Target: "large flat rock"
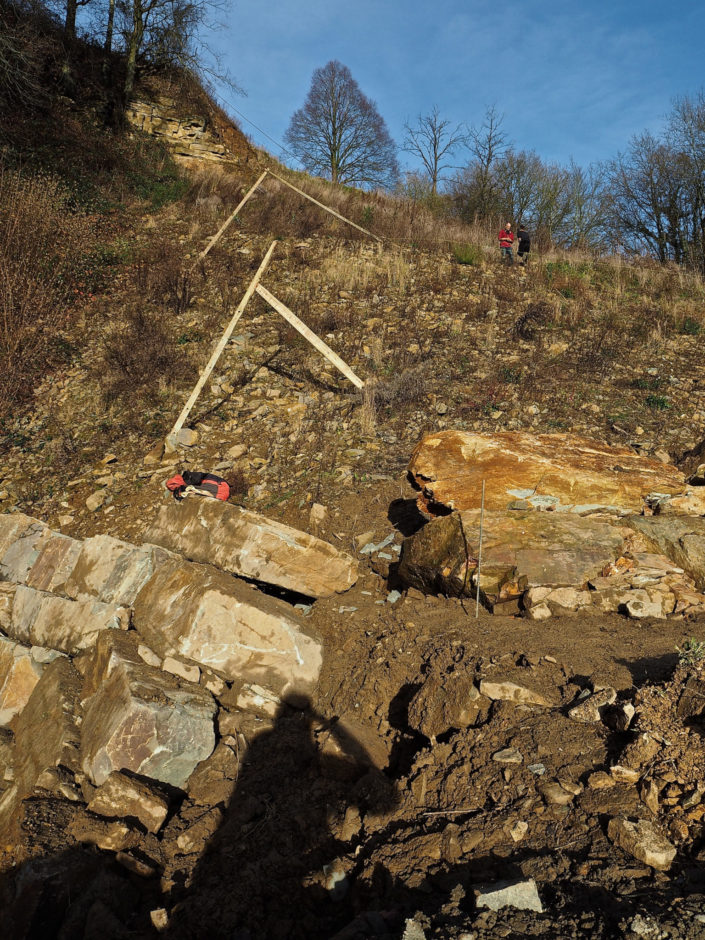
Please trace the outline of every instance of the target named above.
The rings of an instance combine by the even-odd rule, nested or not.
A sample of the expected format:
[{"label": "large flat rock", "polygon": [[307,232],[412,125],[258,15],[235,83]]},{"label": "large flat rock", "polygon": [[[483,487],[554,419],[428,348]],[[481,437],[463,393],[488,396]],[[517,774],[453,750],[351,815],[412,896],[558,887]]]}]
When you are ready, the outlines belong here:
[{"label": "large flat rock", "polygon": [[[625,538],[618,528],[595,518],[543,512],[522,511],[509,513],[485,512],[482,552],[481,590],[489,598],[499,599],[500,595],[517,596],[529,588],[541,586],[557,587],[583,584],[595,576],[621,553]],[[403,581],[428,593],[442,593],[457,596],[474,594],[480,535],[480,511],[468,510],[433,519],[403,543],[399,574]]]},{"label": "large flat rock", "polygon": [[210,755],[215,745],[214,719],[217,706],[209,692],[201,687],[177,678],[145,663],[136,655],[133,639],[125,635],[100,638],[95,654],[96,664],[91,671],[91,687],[96,689],[85,703],[85,715],[81,730],[81,758],[83,770],[95,785],[103,785],[114,771],[128,770],[177,787],[183,787],[198,763]]},{"label": "large flat rock", "polygon": [[440,509],[477,509],[481,503],[482,482],[486,481],[485,505],[488,510],[502,510],[518,500],[524,500],[533,508],[552,508],[580,512],[596,507],[610,507],[625,511],[640,511],[645,497],[652,492],[673,495],[683,492],[685,485],[683,474],[674,467],[638,455],[626,447],[608,445],[575,435],[508,432],[485,434],[448,430],[427,436],[415,448],[409,466],[410,476],[420,490],[419,503],[422,510],[433,515]]},{"label": "large flat rock", "polygon": [[289,606],[212,567],[171,559],[162,564],[136,598],[133,616],[134,625],[150,647],[161,656],[178,655],[215,669],[231,680],[258,684],[280,695],[288,693],[310,693],[317,681],[322,661],[322,644],[305,631]]},{"label": "large flat rock", "polygon": [[346,591],[356,582],[358,574],[356,561],[323,540],[234,505],[210,499],[188,499],[181,502],[172,501],[161,509],[147,537],[147,541],[179,553],[192,561],[215,566],[236,575],[260,581],[316,598],[329,596]]}]

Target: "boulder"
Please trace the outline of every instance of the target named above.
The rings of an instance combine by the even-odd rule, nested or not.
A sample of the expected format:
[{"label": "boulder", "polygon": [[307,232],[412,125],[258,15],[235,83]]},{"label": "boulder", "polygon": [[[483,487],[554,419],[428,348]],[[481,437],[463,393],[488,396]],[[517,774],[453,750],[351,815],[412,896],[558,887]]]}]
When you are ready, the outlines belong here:
[{"label": "boulder", "polygon": [[217,705],[208,691],[148,665],[139,658],[135,643],[127,635],[105,636],[99,638],[93,664],[86,676],[86,691],[97,690],[86,700],[81,739],[82,768],[93,783],[99,786],[115,771],[127,770],[178,787],[183,787],[198,763],[209,756],[215,746],[214,719]]},{"label": "boulder", "polygon": [[[625,539],[616,527],[597,519],[563,514],[522,511],[513,513],[486,512],[484,519],[480,588],[485,600],[492,602],[519,595],[529,588],[544,586],[552,588],[582,585],[597,574],[620,554]],[[480,511],[468,509],[434,519],[403,542],[399,574],[403,582],[427,593],[442,593],[455,596],[474,595],[480,536]]]},{"label": "boulder", "polygon": [[14,823],[17,809],[22,800],[34,793],[37,788],[60,792],[61,782],[79,769],[80,719],[80,675],[68,659],[61,656],[47,667],[33,690],[29,700],[15,721],[15,776],[13,784],[3,795],[0,805],[0,831],[4,831]]},{"label": "boulder", "polygon": [[459,730],[474,725],[479,716],[486,713],[489,707],[489,700],[482,697],[474,684],[472,676],[466,674],[453,672],[449,674],[432,672],[410,701],[408,709],[408,721],[409,727],[433,740],[451,729]]},{"label": "boulder", "polygon": [[172,501],[162,508],[148,534],[148,541],[180,554],[195,562],[213,565],[232,574],[263,582],[312,597],[325,597],[348,590],[358,580],[357,561],[318,538],[237,506],[217,500],[196,498],[180,502]]},{"label": "boulder", "polygon": [[103,785],[97,788],[91,798],[87,808],[91,812],[101,816],[120,819],[133,816],[143,825],[148,832],[154,833],[158,832],[167,816],[169,804],[167,798],[153,786],[120,772],[115,772],[110,774]]},{"label": "boulder", "polygon": [[20,584],[16,587],[10,625],[7,631],[11,637],[25,644],[38,646],[73,654],[94,644],[99,633],[105,630],[121,629],[126,630],[129,625],[130,614],[128,609],[104,603],[89,597],[73,600],[36,590]]},{"label": "boulder", "polygon": [[432,516],[440,511],[477,509],[480,505],[483,480],[485,484],[485,507],[490,510],[504,510],[517,500],[524,500],[533,508],[568,509],[577,513],[602,506],[625,511],[640,511],[645,497],[652,492],[674,495],[684,492],[685,478],[677,468],[638,455],[628,447],[612,446],[571,434],[531,434],[523,432],[475,433],[448,430],[427,436],[415,448],[409,466],[410,477],[420,491],[419,507]]},{"label": "boulder", "polygon": [[171,559],[161,565],[136,598],[133,616],[135,627],[148,645],[161,656],[176,655],[215,669],[230,679],[245,683],[255,683],[281,695],[285,693],[310,693],[317,681],[322,661],[322,647],[319,641],[304,631],[286,603],[264,595],[248,585],[211,567]]},{"label": "boulder", "polygon": [[699,591],[705,591],[705,518],[674,515],[657,515],[648,517],[634,516],[629,518],[628,524],[643,536],[650,549],[665,555],[676,565],[693,578]]},{"label": "boulder", "polygon": [[0,726],[7,726],[10,722],[26,705],[42,674],[42,667],[32,657],[30,649],[0,635]]},{"label": "boulder", "polygon": [[609,838],[622,849],[645,864],[661,871],[668,871],[677,853],[676,848],[664,837],[653,823],[647,820],[632,821],[623,817],[614,817],[609,821],[607,833]]}]

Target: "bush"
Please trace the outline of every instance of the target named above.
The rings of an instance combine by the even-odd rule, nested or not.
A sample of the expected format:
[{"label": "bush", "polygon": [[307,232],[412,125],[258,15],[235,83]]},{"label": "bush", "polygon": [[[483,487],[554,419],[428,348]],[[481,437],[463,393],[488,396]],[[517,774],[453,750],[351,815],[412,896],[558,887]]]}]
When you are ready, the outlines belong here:
[{"label": "bush", "polygon": [[192,379],[196,373],[183,346],[179,344],[175,329],[168,319],[161,318],[156,311],[145,309],[141,304],[125,309],[122,321],[113,328],[104,341],[102,352],[102,367],[99,378],[106,402],[119,401],[133,406],[140,400],[153,404],[158,402],[162,385]]},{"label": "bush", "polygon": [[48,175],[26,175],[0,170],[0,370],[3,380],[0,384],[0,413],[11,404],[30,396],[35,379],[54,361],[54,351],[58,350],[57,333],[67,324],[76,277],[80,270],[82,254],[91,250],[92,233],[86,219],[68,210],[66,192],[56,178]]},{"label": "bush", "polygon": [[481,247],[475,244],[463,244],[454,246],[453,251],[453,256],[458,263],[464,265],[477,266],[481,264],[483,259],[483,253]]}]

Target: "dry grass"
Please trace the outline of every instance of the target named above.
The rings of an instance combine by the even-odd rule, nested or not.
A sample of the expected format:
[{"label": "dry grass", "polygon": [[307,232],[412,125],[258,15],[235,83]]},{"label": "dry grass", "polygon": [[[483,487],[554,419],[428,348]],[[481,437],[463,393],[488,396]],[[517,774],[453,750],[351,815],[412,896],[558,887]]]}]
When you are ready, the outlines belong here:
[{"label": "dry grass", "polygon": [[44,175],[27,176],[0,170],[0,372],[4,380],[0,384],[0,413],[11,404],[30,396],[35,378],[53,361],[59,333],[69,320],[72,275],[82,252],[92,241],[91,227],[85,219],[66,210],[67,195],[56,178]]}]

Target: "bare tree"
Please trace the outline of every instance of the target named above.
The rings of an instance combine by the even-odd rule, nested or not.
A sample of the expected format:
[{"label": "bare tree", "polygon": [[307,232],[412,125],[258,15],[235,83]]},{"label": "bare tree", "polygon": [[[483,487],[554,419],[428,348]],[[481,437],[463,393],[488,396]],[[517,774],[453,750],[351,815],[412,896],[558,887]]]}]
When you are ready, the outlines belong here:
[{"label": "bare tree", "polygon": [[614,223],[621,236],[625,247],[637,250],[645,248],[650,251],[662,262],[673,260],[679,263],[684,262],[683,218],[685,191],[682,156],[670,146],[646,132],[633,138],[626,152],[612,162],[610,170]]},{"label": "bare tree", "polygon": [[407,122],[404,126],[406,134],[402,149],[420,159],[431,182],[431,195],[436,197],[442,172],[450,167],[444,160],[455,152],[459,146],[467,141],[467,133],[458,125],[451,130],[451,121],[440,117],[438,107],[434,106],[429,114],[418,116],[414,126]]},{"label": "bare tree", "polygon": [[385,123],[373,102],[363,94],[348,68],[337,61],[332,61],[314,71],[309,92],[303,106],[293,114],[284,138],[293,153],[307,171],[330,179],[335,183],[390,187],[398,177],[396,147],[389,134]]},{"label": "bare tree", "polygon": [[[126,103],[132,95],[138,65],[140,61],[161,67],[174,65],[197,75],[205,82],[213,75],[227,82],[234,90],[239,90],[229,77],[221,72],[212,48],[203,39],[204,30],[211,28],[212,16],[227,7],[229,0],[116,0],[115,8],[126,59],[125,80],[123,92]],[[215,61],[215,68],[209,65],[208,60]]]},{"label": "bare tree", "polygon": [[495,105],[491,105],[486,110],[483,122],[479,127],[471,127],[469,133],[469,148],[474,157],[474,173],[476,192],[476,214],[487,219],[496,209],[496,189],[494,183],[493,172],[495,164],[503,155],[508,146],[508,138],[502,129],[503,115],[497,113]]},{"label": "bare tree", "polygon": [[695,97],[684,97],[676,100],[669,122],[668,135],[671,145],[678,151],[683,180],[685,201],[683,221],[686,260],[705,273],[705,92],[701,90]]}]

